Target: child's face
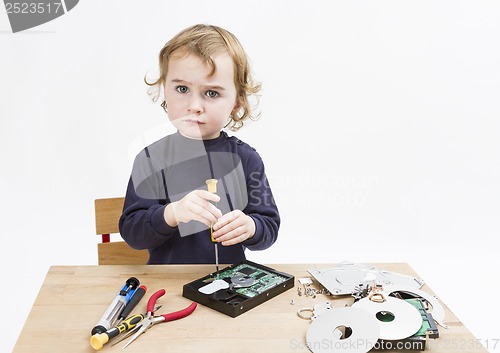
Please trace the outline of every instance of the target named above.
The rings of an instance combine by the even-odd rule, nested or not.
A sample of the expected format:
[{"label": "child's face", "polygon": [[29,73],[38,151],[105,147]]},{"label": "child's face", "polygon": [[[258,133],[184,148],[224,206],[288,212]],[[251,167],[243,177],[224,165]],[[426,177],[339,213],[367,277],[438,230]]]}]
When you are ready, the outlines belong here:
[{"label": "child's face", "polygon": [[169,62],[169,67],[165,83],[165,99],[170,120],[183,136],[195,139],[212,139],[220,136],[220,131],[227,123],[231,114],[238,109],[236,88],[234,82],[233,62],[227,52],[214,57],[216,72],[209,78],[210,67],[194,55],[182,56],[173,56]]}]

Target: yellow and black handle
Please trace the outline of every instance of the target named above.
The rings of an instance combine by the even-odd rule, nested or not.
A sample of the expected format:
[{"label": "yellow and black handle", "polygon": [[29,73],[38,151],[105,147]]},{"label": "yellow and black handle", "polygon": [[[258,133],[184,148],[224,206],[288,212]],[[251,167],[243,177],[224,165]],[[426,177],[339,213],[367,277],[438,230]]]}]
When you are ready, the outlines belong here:
[{"label": "yellow and black handle", "polygon": [[[208,191],[215,194],[216,192],[217,194],[217,187],[216,185],[218,181],[217,179],[207,179],[206,182]],[[211,224],[210,229],[210,231],[211,239],[213,243],[217,243],[216,239],[213,236],[213,228]]]},{"label": "yellow and black handle", "polygon": [[90,339],[90,344],[94,350],[100,350],[103,346],[105,344],[111,339],[117,336],[121,333],[132,329],[145,318],[143,314],[138,314],[130,317],[125,320],[119,325],[110,329],[103,333],[99,334],[94,334]]}]

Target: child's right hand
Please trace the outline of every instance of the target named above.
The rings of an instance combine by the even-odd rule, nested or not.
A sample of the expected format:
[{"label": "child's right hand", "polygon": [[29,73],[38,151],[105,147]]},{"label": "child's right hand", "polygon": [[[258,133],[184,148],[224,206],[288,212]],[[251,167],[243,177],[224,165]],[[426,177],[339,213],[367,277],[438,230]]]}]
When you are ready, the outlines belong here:
[{"label": "child's right hand", "polygon": [[178,226],[179,223],[186,223],[193,220],[199,221],[208,226],[215,222],[218,218],[222,217],[222,212],[211,202],[220,202],[220,197],[216,194],[203,190],[194,190],[185,196],[180,200],[169,204],[165,207],[164,216],[166,222],[169,226],[174,227]]}]

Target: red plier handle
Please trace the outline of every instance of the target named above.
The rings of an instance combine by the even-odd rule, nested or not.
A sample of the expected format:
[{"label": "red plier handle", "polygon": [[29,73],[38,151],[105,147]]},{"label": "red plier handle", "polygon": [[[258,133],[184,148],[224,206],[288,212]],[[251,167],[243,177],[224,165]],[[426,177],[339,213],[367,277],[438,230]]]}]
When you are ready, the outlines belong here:
[{"label": "red plier handle", "polygon": [[[195,310],[197,306],[197,302],[192,302],[189,306],[184,309],[174,312],[166,314],[161,315],[165,322],[172,321],[183,318],[191,314]],[[166,293],[165,289],[160,289],[152,295],[148,301],[147,308],[148,313],[154,314],[154,310],[157,300]]]},{"label": "red plier handle", "polygon": [[197,306],[197,302],[192,302],[189,306],[184,309],[171,313],[161,315],[164,319],[165,322],[172,321],[183,318],[189,315],[195,310]]},{"label": "red plier handle", "polygon": [[147,305],[147,313],[155,314],[154,313],[155,310],[154,310],[156,303],[157,300],[166,293],[165,289],[161,289],[157,291],[149,298]]}]

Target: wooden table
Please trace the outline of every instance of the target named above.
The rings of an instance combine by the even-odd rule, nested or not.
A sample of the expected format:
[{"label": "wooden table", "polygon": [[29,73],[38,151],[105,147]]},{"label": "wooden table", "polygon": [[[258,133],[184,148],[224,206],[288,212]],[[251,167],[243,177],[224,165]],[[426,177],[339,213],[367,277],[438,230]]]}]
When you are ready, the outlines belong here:
[{"label": "wooden table", "polygon": [[[15,353],[60,353],[94,352],[89,343],[91,330],[126,280],[135,275],[149,290],[133,313],[145,313],[147,298],[158,289],[165,288],[167,292],[157,303],[163,305],[159,313],[171,312],[186,307],[191,301],[181,296],[183,285],[211,273],[214,266],[204,265],[184,265],[142,266],[133,265],[129,266],[53,266],[49,270],[13,351]],[[113,346],[109,343],[104,346],[101,352],[203,352],[270,352],[274,353],[289,352],[310,352],[305,343],[306,331],[311,322],[299,318],[296,313],[301,307],[311,307],[315,304],[330,301],[334,307],[344,306],[351,298],[335,299],[331,296],[319,295],[315,298],[298,295],[297,289],[293,288],[235,318],[230,317],[199,304],[193,315],[180,320],[156,325],[123,351],[123,343]],[[427,339],[426,352],[487,352],[453,313],[442,303],[446,311],[445,321],[449,329],[440,328],[440,336],[437,340]],[[296,278],[309,277],[308,269],[325,269],[335,267],[337,264],[287,264],[283,265],[269,265],[277,270],[289,273],[296,277],[295,286],[301,286]],[[419,277],[406,263],[372,264],[377,268]],[[427,284],[421,289],[433,295]]]}]

